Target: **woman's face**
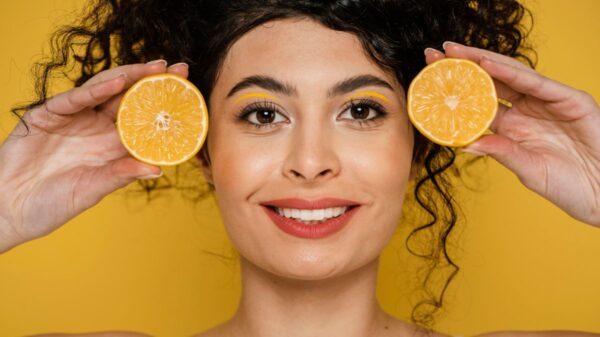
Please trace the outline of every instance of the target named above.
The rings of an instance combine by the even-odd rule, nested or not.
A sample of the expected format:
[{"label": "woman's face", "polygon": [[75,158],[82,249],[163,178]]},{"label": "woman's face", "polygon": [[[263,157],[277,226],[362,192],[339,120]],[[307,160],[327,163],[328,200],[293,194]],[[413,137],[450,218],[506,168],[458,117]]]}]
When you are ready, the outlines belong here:
[{"label": "woman's face", "polygon": [[[269,22],[250,31],[235,42],[226,57],[210,98],[210,130],[207,142],[212,167],[205,167],[205,175],[214,185],[218,205],[230,239],[245,259],[268,272],[289,278],[315,280],[342,274],[363,266],[377,257],[392,236],[400,218],[406,187],[410,175],[413,144],[413,130],[406,115],[403,91],[393,76],[387,74],[368,58],[357,38],[353,35],[328,29],[311,20],[288,19]],[[298,198],[308,202],[325,198],[343,199],[358,207],[350,209],[352,215],[344,226],[322,237],[307,237],[279,226],[274,219],[285,219],[266,206],[275,199]],[[309,208],[306,203],[284,203],[278,208],[287,208],[288,216],[333,216],[338,209],[312,212],[292,210]],[[364,103],[363,99],[375,102],[387,112],[385,116]],[[343,81],[368,74],[365,81]],[[252,76],[260,76],[240,86],[240,82]],[[332,208],[332,204],[316,204],[317,208]],[[283,223],[303,226],[293,219]],[[251,109],[256,102],[262,102],[259,108]],[[352,108],[348,106],[352,101],[359,104]],[[250,113],[239,117],[241,111]]]}]

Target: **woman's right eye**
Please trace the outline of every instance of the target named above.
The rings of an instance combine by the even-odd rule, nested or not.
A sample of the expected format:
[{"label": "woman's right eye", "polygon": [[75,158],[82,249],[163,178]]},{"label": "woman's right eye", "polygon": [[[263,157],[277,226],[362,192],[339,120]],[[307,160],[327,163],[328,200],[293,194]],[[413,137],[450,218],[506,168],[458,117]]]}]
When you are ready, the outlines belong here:
[{"label": "woman's right eye", "polygon": [[280,122],[284,122],[288,119],[281,114],[273,103],[261,104],[259,103],[251,105],[244,109],[239,118],[248,123],[258,128],[267,127],[271,127]]}]

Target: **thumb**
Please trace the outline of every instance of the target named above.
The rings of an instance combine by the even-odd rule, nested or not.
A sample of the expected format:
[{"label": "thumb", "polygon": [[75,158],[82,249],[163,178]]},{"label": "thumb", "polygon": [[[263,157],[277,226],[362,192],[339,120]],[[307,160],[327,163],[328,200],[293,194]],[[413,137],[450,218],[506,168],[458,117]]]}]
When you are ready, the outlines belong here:
[{"label": "thumb", "polygon": [[103,195],[112,192],[127,185],[137,179],[151,179],[160,177],[163,173],[160,167],[155,166],[141,162],[129,155],[128,155],[111,162],[100,168],[97,173],[99,176],[99,180],[105,182],[98,187],[103,190],[96,192]]},{"label": "thumb", "polygon": [[78,180],[79,184],[76,188],[78,205],[77,210],[84,210],[96,204],[106,196],[115,191],[126,186],[137,179],[157,178],[162,175],[162,170],[158,167],[143,163],[128,155],[112,161],[102,166],[96,167],[86,175],[84,179]]},{"label": "thumb", "polygon": [[496,134],[491,134],[483,136],[476,141],[461,149],[461,151],[477,155],[488,155],[515,173],[521,178],[526,178],[527,174],[527,169],[534,167],[535,160],[531,152],[515,141],[507,137]]}]

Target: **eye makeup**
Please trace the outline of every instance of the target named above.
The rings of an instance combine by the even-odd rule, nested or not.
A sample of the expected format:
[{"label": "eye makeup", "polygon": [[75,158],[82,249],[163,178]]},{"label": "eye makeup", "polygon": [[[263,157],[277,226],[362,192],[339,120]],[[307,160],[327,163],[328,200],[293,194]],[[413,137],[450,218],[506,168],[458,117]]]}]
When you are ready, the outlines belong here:
[{"label": "eye makeup", "polygon": [[255,92],[253,93],[249,93],[241,96],[236,99],[234,103],[235,104],[245,99],[255,97],[262,98],[275,99],[275,97],[271,95],[264,93],[259,92]]},{"label": "eye makeup", "polygon": [[391,101],[385,96],[379,93],[371,91],[363,91],[354,94],[349,97],[350,98],[354,98],[358,96],[371,96],[376,97],[388,103]]}]

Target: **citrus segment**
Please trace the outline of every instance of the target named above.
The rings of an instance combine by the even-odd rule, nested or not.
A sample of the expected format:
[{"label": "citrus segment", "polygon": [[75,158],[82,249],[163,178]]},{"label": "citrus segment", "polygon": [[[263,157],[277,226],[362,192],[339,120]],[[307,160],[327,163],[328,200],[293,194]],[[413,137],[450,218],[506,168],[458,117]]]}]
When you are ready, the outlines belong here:
[{"label": "citrus segment", "polygon": [[437,144],[455,147],[464,146],[476,140],[488,129],[495,117],[498,107],[498,100],[493,80],[479,65],[471,61],[464,59],[445,58],[430,64],[420,71],[410,84],[407,97],[407,108],[409,117],[414,126],[426,137]]},{"label": "citrus segment", "polygon": [[193,157],[201,148],[205,140],[208,130],[208,115],[206,105],[203,97],[199,90],[190,82],[179,75],[164,73],[146,77],[135,83],[125,94],[120,104],[116,122],[121,141],[131,155],[141,161],[153,165],[177,165]]}]

